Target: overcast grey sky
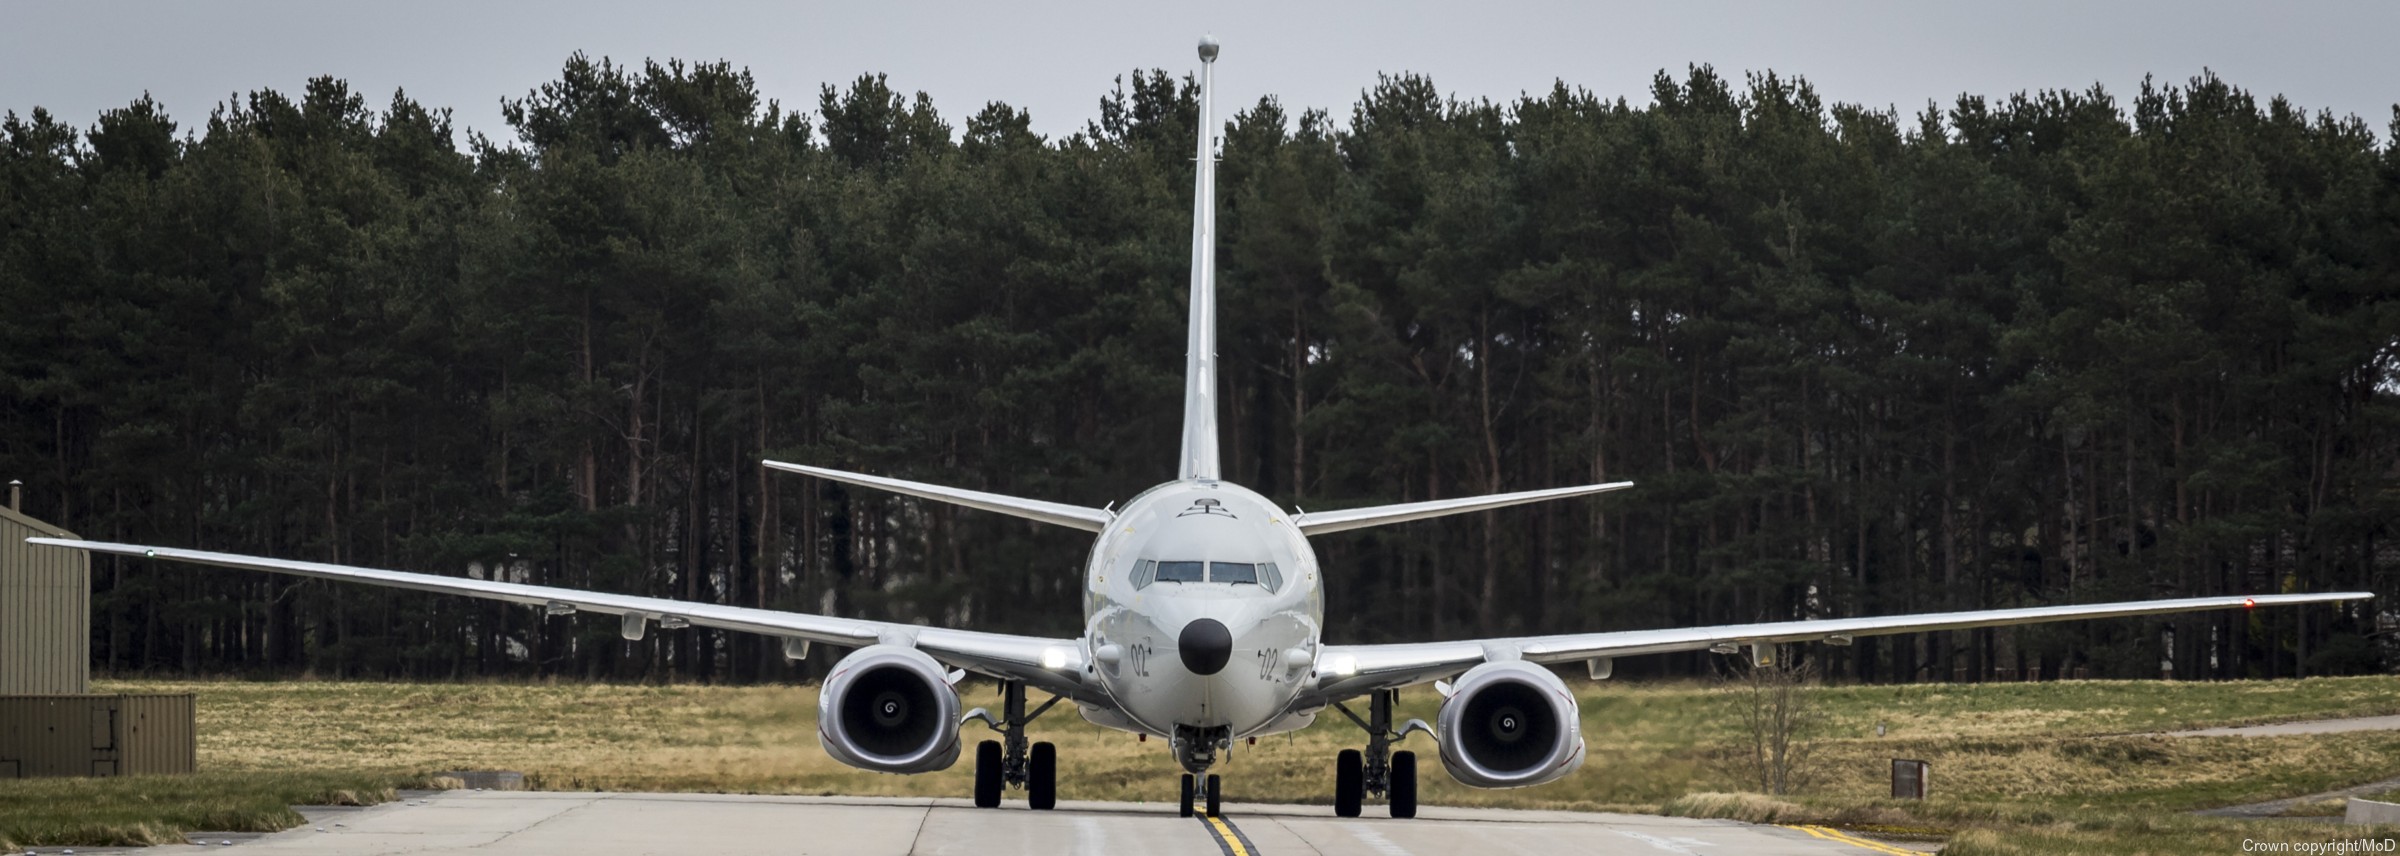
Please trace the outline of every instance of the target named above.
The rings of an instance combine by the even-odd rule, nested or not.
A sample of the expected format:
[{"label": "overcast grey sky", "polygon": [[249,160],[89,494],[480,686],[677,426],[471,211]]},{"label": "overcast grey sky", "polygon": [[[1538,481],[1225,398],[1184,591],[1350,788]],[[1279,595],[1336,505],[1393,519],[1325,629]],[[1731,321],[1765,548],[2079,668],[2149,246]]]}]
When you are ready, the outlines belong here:
[{"label": "overcast grey sky", "polygon": [[576,49],[637,64],[644,58],[726,59],[753,72],[766,96],[813,113],[819,85],[884,71],[899,90],[928,92],[954,127],[990,100],[1029,109],[1036,131],[1056,138],[1085,127],[1114,78],[1136,68],[1194,69],[1196,37],[1212,31],[1225,45],[1217,76],[1221,104],[1238,108],[1275,93],[1289,109],[1324,107],[1340,119],[1379,72],[1422,72],[1449,94],[1505,100],[1549,89],[1553,79],[1643,104],[1654,72],[1707,62],[1737,80],[1744,71],[1769,69],[1808,78],[1827,99],[1914,111],[1965,92],[1996,96],[2019,91],[2104,85],[2124,101],[2146,72],[2177,83],[2208,68],[2259,95],[2281,93],[2308,109],[2358,115],[2384,136],[2400,93],[2400,2],[2018,2],[1330,3],[1242,0],[1174,4],[930,2],[765,3],[481,2],[68,2],[0,0],[0,109],[24,114],[38,104],[81,126],[148,90],[190,131],[230,94],[264,88],[295,92],[312,75],[344,77],[379,110],[399,86],[425,105],[453,108],[459,125],[507,138],[497,103],[551,79]]}]

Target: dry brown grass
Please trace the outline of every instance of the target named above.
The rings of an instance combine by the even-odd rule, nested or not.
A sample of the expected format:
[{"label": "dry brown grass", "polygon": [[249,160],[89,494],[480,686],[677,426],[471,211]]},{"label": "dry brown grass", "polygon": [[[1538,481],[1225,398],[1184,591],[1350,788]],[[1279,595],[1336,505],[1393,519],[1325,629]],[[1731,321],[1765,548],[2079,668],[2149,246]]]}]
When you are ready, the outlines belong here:
[{"label": "dry brown grass", "polygon": [[1703,792],[1690,794],[1672,800],[1661,807],[1660,813],[1671,816],[1738,820],[1751,823],[1785,823],[1812,822],[1823,818],[1821,811],[1759,794],[1745,793]]},{"label": "dry brown grass", "polygon": [[[2182,810],[2306,794],[2400,775],[2400,733],[2366,733],[2268,738],[2162,738],[2135,733],[2224,724],[2400,712],[2400,678],[2351,678],[2243,683],[2082,682],[1969,686],[1833,687],[1814,689],[1826,713],[1822,778],[1807,792],[1782,800],[1727,793],[1712,761],[1739,739],[1729,700],[1705,684],[1578,684],[1591,756],[1581,773],[1545,787],[1497,791],[1466,789],[1439,772],[1429,739],[1406,743],[1426,759],[1421,799],[1442,805],[1646,811],[1909,830],[1998,826],[2009,836],[1961,836],[1962,852],[2071,852],[2136,831],[2217,845],[2232,826],[2182,817]],[[515,769],[544,789],[955,796],[970,792],[971,762],[921,777],[867,773],[832,762],[816,745],[814,688],[549,684],[411,684],[342,682],[104,681],[102,692],[195,692],[199,697],[199,763],[206,776],[268,783],[297,770],[347,775],[371,790],[453,769]],[[1089,726],[1063,705],[1034,725],[1036,738],[1058,743],[1062,799],[1173,800],[1178,773],[1163,744]],[[1330,712],[1313,728],[1235,748],[1222,768],[1229,800],[1306,803],[1327,800],[1333,755],[1360,742],[1355,728]],[[1921,803],[1888,800],[1888,764],[1895,756],[1929,760],[1935,798]],[[1430,691],[1411,691],[1397,715],[1432,719],[1437,701]],[[970,688],[967,706],[997,706],[990,687]],[[2050,849],[2022,849],[2018,832]],[[970,725],[969,742],[990,736]]]},{"label": "dry brown grass", "polygon": [[[816,746],[814,688],[555,684],[411,684],[344,682],[146,682],[112,684],[110,690],[198,693],[200,767],[215,771],[350,770],[419,775],[451,769],[516,769],[540,788],[951,796],[969,791],[970,764],[922,777],[860,772],[832,761]],[[1827,719],[1822,781],[1803,796],[1822,799],[1871,800],[1886,791],[1889,758],[1931,760],[1935,795],[2063,808],[2152,806],[2177,809],[2284,796],[2400,773],[2400,736],[2377,733],[2268,738],[2191,739],[2122,735],[2126,731],[2310,716],[2389,712],[2400,707],[2400,679],[2373,678],[2221,684],[2118,682],[1926,687],[1840,687],[1819,689]],[[1469,790],[1438,774],[1426,776],[1423,799],[1440,804],[1574,808],[1659,806],[1690,793],[1723,790],[1711,761],[1739,739],[1726,699],[1705,685],[1586,685],[1582,695],[1592,755],[1583,773],[1543,788],[1502,791]],[[1176,772],[1163,744],[1089,726],[1063,705],[1035,724],[1036,738],[1058,743],[1064,799],[1173,799]],[[1235,748],[1224,767],[1229,799],[1308,802],[1324,800],[1333,754],[1359,741],[1354,728],[1329,712],[1315,728]],[[1432,692],[1407,695],[1400,716],[1434,717]],[[971,686],[966,705],[998,706],[989,685]],[[1431,758],[1431,742],[1420,737],[1405,745]],[[1887,737],[1873,737],[1876,722],[1888,724]],[[990,736],[970,725],[969,742]]]}]

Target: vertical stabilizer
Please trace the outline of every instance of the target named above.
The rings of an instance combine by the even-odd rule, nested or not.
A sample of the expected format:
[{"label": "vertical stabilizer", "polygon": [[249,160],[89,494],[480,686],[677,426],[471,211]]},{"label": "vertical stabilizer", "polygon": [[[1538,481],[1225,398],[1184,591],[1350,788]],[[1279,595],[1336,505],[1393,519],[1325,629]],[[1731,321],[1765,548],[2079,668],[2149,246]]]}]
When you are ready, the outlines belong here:
[{"label": "vertical stabilizer", "polygon": [[1187,347],[1186,397],[1178,478],[1184,480],[1215,480],[1220,479],[1216,409],[1217,386],[1215,343],[1216,324],[1214,287],[1216,242],[1214,185],[1215,161],[1211,141],[1214,125],[1211,98],[1211,72],[1220,47],[1213,37],[1204,37],[1198,46],[1202,65],[1200,78],[1189,324]]}]

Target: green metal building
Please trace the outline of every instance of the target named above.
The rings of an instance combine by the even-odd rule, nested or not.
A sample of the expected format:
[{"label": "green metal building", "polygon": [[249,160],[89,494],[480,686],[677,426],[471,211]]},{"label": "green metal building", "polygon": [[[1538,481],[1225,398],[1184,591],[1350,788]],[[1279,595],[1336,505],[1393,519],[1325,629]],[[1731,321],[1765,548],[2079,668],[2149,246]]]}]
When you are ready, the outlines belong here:
[{"label": "green metal building", "polygon": [[89,776],[191,772],[195,767],[195,713],[192,695],[94,695],[89,692],[91,589],[88,551],[26,545],[26,537],[79,538],[73,533],[20,513],[13,485],[8,506],[0,506],[0,777]]},{"label": "green metal building", "polygon": [[87,694],[90,656],[90,555],[84,551],[26,545],[28,537],[76,538],[80,536],[25,515],[11,507],[0,507],[0,696]]}]

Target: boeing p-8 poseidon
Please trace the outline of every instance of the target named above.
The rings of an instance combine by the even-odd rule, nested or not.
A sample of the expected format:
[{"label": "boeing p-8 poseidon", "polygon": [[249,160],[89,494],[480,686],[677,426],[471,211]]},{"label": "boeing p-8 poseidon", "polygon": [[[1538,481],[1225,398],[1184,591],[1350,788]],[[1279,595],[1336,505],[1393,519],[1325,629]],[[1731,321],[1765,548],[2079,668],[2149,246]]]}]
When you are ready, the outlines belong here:
[{"label": "boeing p-8 poseidon", "polygon": [[[1322,641],[1323,573],[1308,539],[1342,531],[1629,488],[1624,482],[1314,513],[1294,511],[1220,477],[1216,415],[1214,166],[1210,88],[1217,42],[1202,40],[1185,406],[1178,476],[1115,507],[1092,508],[772,461],[767,467],[1093,532],[1096,536],[1084,574],[1082,635],[1072,638],[1040,638],[161,547],[38,538],[33,543],[465,595],[544,607],[553,613],[593,612],[620,616],[623,637],[639,640],[649,625],[713,627],[780,637],[789,656],[804,657],[812,642],[857,649],[839,661],[821,689],[818,731],[827,753],[847,764],[877,772],[918,773],[947,769],[962,755],[961,729],[979,720],[1001,736],[977,745],[973,798],[979,807],[999,806],[1004,789],[1021,788],[1034,810],[1056,805],[1054,745],[1028,740],[1029,724],[1063,699],[1095,725],[1159,738],[1183,769],[1181,811],[1217,813],[1220,778],[1208,772],[1234,741],[1304,728],[1331,707],[1366,731],[1363,748],[1342,751],[1334,763],[1334,812],[1356,817],[1369,794],[1382,798],[1395,818],[1416,814],[1416,756],[1393,747],[1420,730],[1431,736],[1446,772],[1463,784],[1487,789],[1539,785],[1574,772],[1586,757],[1576,697],[1548,666],[1584,662],[1593,678],[1606,678],[1616,657],[1701,650],[1760,653],[1780,644],[1887,634],[2367,598],[2365,593],[2240,596],[1401,644],[1341,645]],[[1445,696],[1435,723],[1393,724],[1392,709],[1400,688],[1429,682]],[[999,681],[1002,710],[962,712],[956,684],[971,672]],[[1029,690],[1052,697],[1029,711]],[[1343,703],[1365,699],[1363,718]]]}]

